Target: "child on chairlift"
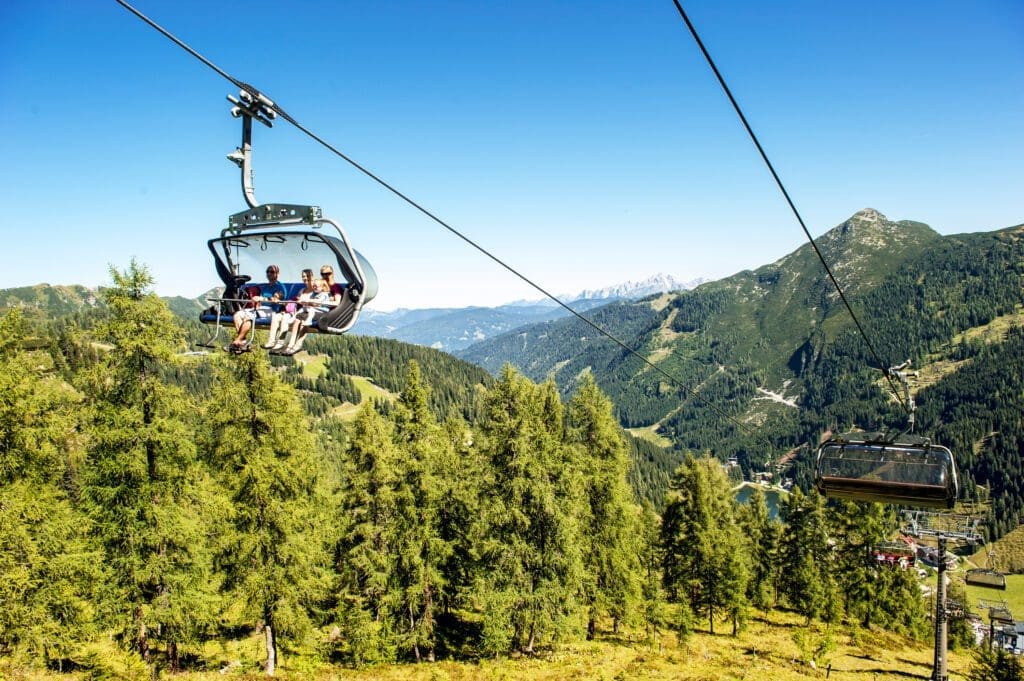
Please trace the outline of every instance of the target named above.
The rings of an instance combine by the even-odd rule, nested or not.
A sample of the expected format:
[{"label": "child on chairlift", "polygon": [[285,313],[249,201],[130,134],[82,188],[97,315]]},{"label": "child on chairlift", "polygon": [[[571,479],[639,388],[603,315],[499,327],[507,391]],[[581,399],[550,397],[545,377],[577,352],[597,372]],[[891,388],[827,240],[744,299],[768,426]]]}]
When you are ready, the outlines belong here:
[{"label": "child on chairlift", "polygon": [[327,312],[330,308],[328,303],[332,300],[330,284],[324,279],[318,279],[314,287],[315,291],[307,296],[301,296],[297,302],[300,307],[293,316],[288,342],[282,341],[277,342],[270,350],[271,354],[293,355],[300,351],[306,334],[307,328],[313,326],[318,315]]}]

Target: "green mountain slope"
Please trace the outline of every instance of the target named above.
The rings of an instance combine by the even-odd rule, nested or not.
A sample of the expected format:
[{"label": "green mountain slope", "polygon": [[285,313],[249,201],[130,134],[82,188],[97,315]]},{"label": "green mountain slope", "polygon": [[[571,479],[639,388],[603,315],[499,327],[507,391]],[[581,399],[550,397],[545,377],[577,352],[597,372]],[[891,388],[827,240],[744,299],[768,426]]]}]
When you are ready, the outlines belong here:
[{"label": "green mountain slope", "polygon": [[52,286],[48,284],[37,285],[0,290],[0,314],[11,308],[20,307],[28,320],[36,322],[69,315],[100,307],[102,303],[97,291],[81,286]]},{"label": "green mountain slope", "polygon": [[[591,318],[679,380],[684,389],[667,383],[663,377],[576,319],[540,325],[473,346],[459,355],[494,372],[508,361],[535,380],[553,374],[567,392],[580,372],[591,369],[618,406],[624,424],[631,427],[650,426],[669,416],[688,400],[708,408],[707,401],[743,397],[747,403],[757,395],[757,386],[782,395],[801,370],[801,350],[815,339],[842,331],[849,323],[846,315],[831,321],[840,310],[838,297],[809,244],[773,263],[679,294],[601,308]],[[835,273],[851,296],[874,289],[884,277],[942,238],[921,223],[888,221],[875,210],[865,209],[819,239],[819,247],[834,266]]]},{"label": "green mountain slope", "polygon": [[[816,240],[875,348],[873,353],[858,332],[809,244],[769,265],[674,295],[603,308],[595,313],[595,320],[679,380],[674,384],[609,341],[600,340],[578,319],[535,326],[472,347],[460,355],[492,370],[509,361],[535,380],[553,374],[564,391],[571,391],[578,375],[589,370],[616,405],[623,425],[649,429],[671,441],[676,450],[709,450],[721,457],[737,456],[745,468],[758,468],[794,449],[799,453],[789,474],[805,487],[809,482],[809,454],[827,429],[902,427],[905,421],[878,369],[910,359],[931,378],[918,397],[920,431],[957,446],[967,495],[976,495],[976,485],[990,486],[1005,498],[994,510],[1006,528],[1024,506],[1019,474],[1024,446],[1018,421],[1024,407],[1024,392],[1018,384],[1020,356],[1013,331],[979,341],[963,341],[963,334],[996,323],[1012,330],[1024,302],[1024,231],[1019,226],[995,232],[942,237],[920,222],[891,222],[876,211],[866,208]],[[997,390],[999,407],[991,403],[990,389]]]}]

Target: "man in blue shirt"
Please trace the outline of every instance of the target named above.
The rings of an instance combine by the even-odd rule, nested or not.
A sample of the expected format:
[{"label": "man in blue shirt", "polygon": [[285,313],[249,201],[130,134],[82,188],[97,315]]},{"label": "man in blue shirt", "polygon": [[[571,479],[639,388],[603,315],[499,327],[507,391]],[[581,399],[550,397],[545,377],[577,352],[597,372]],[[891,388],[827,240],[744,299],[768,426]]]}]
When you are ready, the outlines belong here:
[{"label": "man in blue shirt", "polygon": [[252,300],[256,307],[243,309],[235,313],[233,320],[236,331],[236,337],[226,349],[231,352],[244,352],[250,350],[250,343],[248,335],[256,319],[260,317],[268,317],[281,306],[274,301],[282,301],[286,296],[286,289],[278,280],[279,269],[278,265],[268,265],[266,272],[268,283],[259,286],[259,292]]}]

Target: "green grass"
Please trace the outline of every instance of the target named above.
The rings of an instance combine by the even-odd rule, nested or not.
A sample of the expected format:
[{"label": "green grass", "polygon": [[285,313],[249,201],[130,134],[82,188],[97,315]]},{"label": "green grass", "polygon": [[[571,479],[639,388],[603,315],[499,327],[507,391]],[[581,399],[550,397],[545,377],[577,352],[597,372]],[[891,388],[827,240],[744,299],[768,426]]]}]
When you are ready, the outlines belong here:
[{"label": "green grass", "polygon": [[326,355],[317,354],[306,357],[299,360],[302,368],[303,376],[314,380],[327,373],[327,363],[330,358]]},{"label": "green grass", "polygon": [[[391,401],[396,399],[397,395],[373,383],[369,378],[358,376],[349,376],[355,385],[361,396],[363,402],[372,399],[383,399]],[[345,403],[333,410],[332,414],[344,420],[354,419],[361,406]]]},{"label": "green grass", "polygon": [[1020,527],[1012,531],[990,546],[982,546],[969,558],[975,565],[981,567],[988,567],[988,553],[991,548],[995,554],[995,567],[1004,572],[1015,573],[1024,573],[1024,527]]},{"label": "green grass", "polygon": [[662,447],[668,447],[672,444],[670,440],[658,434],[656,430],[659,424],[655,424],[650,426],[633,428],[626,428],[625,430],[638,439],[642,439]]},{"label": "green grass", "polygon": [[[435,663],[386,665],[359,670],[327,665],[314,658],[282,653],[276,678],[293,679],[411,681],[563,681],[572,679],[602,681],[714,681],[749,680],[792,681],[824,678],[831,663],[831,679],[861,679],[865,681],[891,681],[928,678],[934,653],[929,641],[914,641],[891,633],[834,626],[831,632],[837,646],[827,659],[819,660],[816,670],[803,661],[795,638],[806,631],[804,618],[797,613],[774,611],[763,617],[759,612],[735,639],[729,625],[717,622],[714,636],[704,627],[681,643],[672,633],[665,632],[652,641],[642,641],[636,636],[598,636],[597,640],[568,642],[532,657],[504,657],[470,661],[441,660]],[[182,681],[210,681],[234,678],[259,679],[263,640],[255,633],[245,639],[207,645],[204,652],[210,671],[186,673],[173,677]],[[0,677],[15,679],[78,679],[82,676],[15,670],[0,658]],[[951,650],[948,663],[951,679],[963,681],[971,662],[971,655]],[[810,630],[812,638],[820,638],[826,634],[823,626],[815,624]]]}]

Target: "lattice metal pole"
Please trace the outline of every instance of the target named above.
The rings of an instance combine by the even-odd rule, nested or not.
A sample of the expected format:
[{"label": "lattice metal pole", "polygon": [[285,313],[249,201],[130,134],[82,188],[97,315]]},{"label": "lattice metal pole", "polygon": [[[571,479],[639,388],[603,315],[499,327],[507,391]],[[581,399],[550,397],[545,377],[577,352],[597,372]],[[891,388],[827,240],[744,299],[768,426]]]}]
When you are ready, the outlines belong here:
[{"label": "lattice metal pole", "polygon": [[947,541],[952,540],[976,545],[982,538],[978,531],[979,518],[963,515],[917,511],[911,511],[906,513],[907,525],[903,531],[907,534],[917,537],[927,536],[937,539],[937,565],[938,581],[936,591],[935,634],[935,649],[932,681],[948,681],[947,664],[948,622],[948,612],[946,594],[946,563]]},{"label": "lattice metal pole", "polygon": [[948,618],[946,596],[946,547],[947,539],[944,533],[937,536],[938,550],[938,581],[936,593],[935,632],[935,649],[934,654],[933,681],[948,681],[947,668]]}]

